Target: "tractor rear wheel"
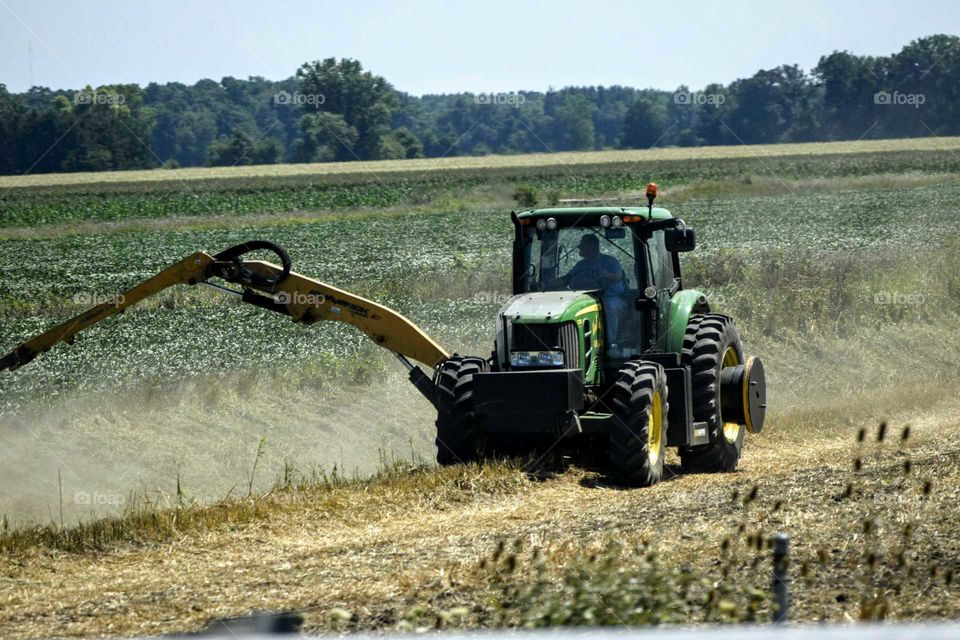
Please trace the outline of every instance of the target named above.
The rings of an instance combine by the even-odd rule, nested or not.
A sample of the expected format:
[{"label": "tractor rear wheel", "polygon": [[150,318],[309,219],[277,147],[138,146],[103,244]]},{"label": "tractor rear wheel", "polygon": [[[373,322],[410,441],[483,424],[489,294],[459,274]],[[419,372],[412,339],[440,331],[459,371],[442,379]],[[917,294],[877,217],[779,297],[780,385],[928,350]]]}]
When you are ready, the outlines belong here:
[{"label": "tractor rear wheel", "polygon": [[445,466],[479,460],[483,455],[485,447],[485,435],[477,419],[473,404],[474,374],[488,371],[488,364],[484,359],[477,357],[454,356],[440,365],[435,378],[438,415],[436,422],[437,433],[436,440],[438,464]]},{"label": "tractor rear wheel", "polygon": [[745,427],[735,422],[725,422],[722,414],[720,377],[723,368],[744,363],[743,351],[739,333],[732,318],[716,314],[691,316],[686,332],[682,357],[683,364],[691,367],[693,415],[694,421],[707,423],[710,443],[702,446],[684,447],[679,450],[683,471],[693,473],[731,472],[736,469],[743,446]]},{"label": "tractor rear wheel", "polygon": [[627,363],[620,371],[620,376],[614,387],[613,402],[613,421],[609,436],[608,455],[612,475],[619,481],[632,486],[648,486],[658,482],[662,479],[666,438],[668,409],[666,376],[660,364],[639,361]]}]

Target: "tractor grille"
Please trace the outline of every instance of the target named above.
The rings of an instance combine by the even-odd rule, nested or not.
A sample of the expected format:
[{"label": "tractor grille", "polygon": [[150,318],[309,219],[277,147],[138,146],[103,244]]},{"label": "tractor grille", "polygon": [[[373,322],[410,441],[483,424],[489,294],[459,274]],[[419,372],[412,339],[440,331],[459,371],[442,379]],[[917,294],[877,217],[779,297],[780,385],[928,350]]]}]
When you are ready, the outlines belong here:
[{"label": "tractor grille", "polygon": [[577,327],[573,321],[560,324],[532,324],[510,323],[511,330],[510,349],[515,350],[529,350],[533,351],[558,349],[563,351],[566,368],[579,368],[579,343]]}]

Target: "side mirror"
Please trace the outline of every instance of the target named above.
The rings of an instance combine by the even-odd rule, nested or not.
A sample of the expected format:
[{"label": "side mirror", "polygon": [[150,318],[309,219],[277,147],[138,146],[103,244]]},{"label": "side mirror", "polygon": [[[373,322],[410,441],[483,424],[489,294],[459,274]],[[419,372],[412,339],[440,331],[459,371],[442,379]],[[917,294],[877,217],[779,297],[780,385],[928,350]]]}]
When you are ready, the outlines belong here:
[{"label": "side mirror", "polygon": [[664,235],[665,246],[668,251],[673,252],[688,252],[695,249],[696,243],[694,230],[690,228],[684,227],[665,230]]}]

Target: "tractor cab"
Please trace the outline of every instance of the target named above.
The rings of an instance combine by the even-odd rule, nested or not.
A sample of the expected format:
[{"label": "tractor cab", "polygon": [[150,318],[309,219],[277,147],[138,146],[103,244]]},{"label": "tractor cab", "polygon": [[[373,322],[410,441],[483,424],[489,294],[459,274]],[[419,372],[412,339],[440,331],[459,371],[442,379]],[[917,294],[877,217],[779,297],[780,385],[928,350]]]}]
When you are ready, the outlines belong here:
[{"label": "tractor cab", "polygon": [[671,298],[682,288],[678,252],[693,250],[693,232],[663,208],[636,208],[603,207],[543,209],[528,211],[515,216],[514,275],[513,291],[515,295],[549,292],[580,292],[599,302],[599,326],[594,343],[602,347],[606,362],[620,362],[650,351],[664,351],[669,330]]}]

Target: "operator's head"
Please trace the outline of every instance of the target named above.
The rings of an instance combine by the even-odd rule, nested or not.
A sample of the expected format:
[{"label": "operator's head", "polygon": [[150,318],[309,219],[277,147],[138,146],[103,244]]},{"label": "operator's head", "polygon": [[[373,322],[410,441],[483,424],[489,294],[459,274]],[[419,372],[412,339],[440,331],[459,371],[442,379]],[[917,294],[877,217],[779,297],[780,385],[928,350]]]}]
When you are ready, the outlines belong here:
[{"label": "operator's head", "polygon": [[599,240],[597,236],[591,233],[582,236],[579,246],[579,256],[586,258],[593,258],[599,254]]}]

